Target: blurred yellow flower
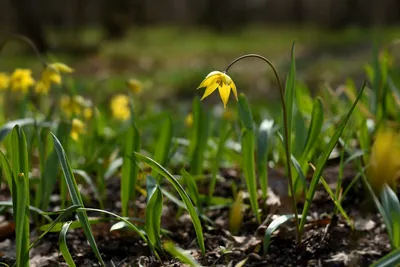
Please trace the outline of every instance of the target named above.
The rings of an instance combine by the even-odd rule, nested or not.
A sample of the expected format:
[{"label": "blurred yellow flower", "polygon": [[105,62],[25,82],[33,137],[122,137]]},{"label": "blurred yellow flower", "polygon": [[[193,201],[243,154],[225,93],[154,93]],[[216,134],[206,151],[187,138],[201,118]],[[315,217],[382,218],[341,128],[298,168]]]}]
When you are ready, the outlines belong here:
[{"label": "blurred yellow flower", "polygon": [[193,122],[193,115],[194,114],[190,113],[186,116],[185,121],[185,125],[190,128],[191,126],[192,128]]},{"label": "blurred yellow flower", "polygon": [[369,164],[367,168],[367,176],[370,183],[373,188],[379,193],[385,183],[390,185],[398,178],[400,169],[400,135],[393,130],[388,128],[378,130],[375,140],[371,150],[371,154],[369,160]]},{"label": "blurred yellow flower", "polygon": [[88,107],[87,107],[83,109],[83,116],[86,120],[90,120],[93,116],[93,112],[92,108]]},{"label": "blurred yellow flower", "polygon": [[73,116],[74,115],[78,116],[80,115],[82,111],[81,96],[74,96],[72,97],[68,95],[62,95],[60,99],[60,107],[63,113],[69,118]]},{"label": "blurred yellow flower", "polygon": [[42,72],[41,78],[39,82],[36,84],[35,89],[35,93],[40,94],[48,94],[51,84],[61,85],[62,81],[61,73],[69,73],[73,72],[73,69],[72,69],[68,66],[62,63],[51,63],[53,64],[48,64]]},{"label": "blurred yellow flower", "polygon": [[55,69],[60,73],[70,73],[74,72],[74,69],[63,63],[57,62],[55,63],[49,64],[50,67]]},{"label": "blurred yellow flower", "polygon": [[32,73],[30,69],[24,69],[18,68],[14,70],[15,71],[11,74],[10,81],[10,86],[12,91],[14,92],[18,92],[27,93],[29,88],[30,87],[34,85],[35,81],[32,77]]},{"label": "blurred yellow flower", "polygon": [[129,99],[130,98],[126,95],[122,94],[119,94],[114,96],[111,100],[111,101],[110,105],[113,117],[119,120],[126,120],[130,118]]},{"label": "blurred yellow flower", "polygon": [[127,85],[132,92],[132,93],[137,94],[141,92],[143,88],[143,83],[136,79],[130,79],[127,81]]},{"label": "blurred yellow flower", "polygon": [[4,72],[0,72],[0,90],[4,90],[8,89],[10,81],[10,80],[9,76],[5,73]]},{"label": "blurred yellow flower", "polygon": [[232,90],[237,101],[238,99],[236,87],[232,79],[225,73],[218,71],[214,71],[210,73],[209,73],[197,89],[202,88],[206,88],[204,93],[201,99],[202,100],[208,96],[212,93],[213,93],[218,87],[220,96],[225,108],[228,102],[231,90]]},{"label": "blurred yellow flower", "polygon": [[73,119],[72,122],[71,132],[70,135],[73,140],[78,141],[79,139],[79,135],[80,135],[85,132],[85,126],[83,122],[81,120],[77,119]]}]

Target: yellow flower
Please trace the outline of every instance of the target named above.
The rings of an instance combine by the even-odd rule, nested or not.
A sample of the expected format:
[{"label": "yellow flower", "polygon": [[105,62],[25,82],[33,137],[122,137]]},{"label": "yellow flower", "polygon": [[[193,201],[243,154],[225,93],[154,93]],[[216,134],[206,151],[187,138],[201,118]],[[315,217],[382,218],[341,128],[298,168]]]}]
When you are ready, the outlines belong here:
[{"label": "yellow flower", "polygon": [[111,103],[110,105],[113,117],[119,120],[126,120],[130,118],[129,100],[128,96],[122,94],[118,94],[112,98]]},{"label": "yellow flower", "polygon": [[135,79],[129,79],[127,82],[128,87],[129,87],[134,94],[137,94],[141,92],[143,87],[142,83],[139,80]]},{"label": "yellow flower", "polygon": [[63,63],[57,62],[55,63],[49,64],[50,67],[55,69],[56,70],[60,73],[70,73],[74,72],[74,69],[70,67]]},{"label": "yellow flower", "polygon": [[72,69],[68,66],[62,63],[51,63],[53,64],[48,64],[42,72],[41,79],[36,85],[35,88],[35,93],[40,94],[48,94],[48,92],[52,84],[61,85],[62,81],[61,73],[69,73],[73,72],[73,69]]},{"label": "yellow flower", "polygon": [[190,128],[191,126],[192,128],[193,122],[193,115],[194,114],[190,113],[186,116],[185,121],[185,125]]},{"label": "yellow flower", "polygon": [[379,193],[385,183],[390,185],[398,178],[400,169],[400,138],[399,134],[388,128],[377,131],[376,138],[371,150],[371,154],[369,160],[369,165],[367,169],[367,176],[370,183],[373,188]]},{"label": "yellow flower", "polygon": [[93,110],[91,109],[93,108],[87,107],[83,109],[83,117],[87,120],[91,119],[93,115]]},{"label": "yellow flower", "polygon": [[8,89],[10,81],[10,79],[8,75],[6,73],[0,72],[0,90],[4,90]]},{"label": "yellow flower", "polygon": [[75,115],[79,116],[81,114],[82,110],[81,99],[82,98],[81,96],[77,96],[71,97],[67,95],[63,95],[60,99],[60,107],[63,113],[69,118]]},{"label": "yellow flower", "polygon": [[225,73],[218,71],[213,71],[207,75],[198,88],[203,88],[205,87],[206,89],[201,99],[202,100],[208,96],[212,93],[213,93],[218,87],[220,96],[225,108],[229,99],[230,93],[231,89],[232,90],[236,99],[237,100],[238,100],[236,87],[232,79]]},{"label": "yellow flower", "polygon": [[34,85],[35,81],[32,77],[32,71],[28,69],[24,69],[18,68],[14,70],[14,71],[11,75],[10,79],[10,83],[11,89],[14,92],[19,92],[26,93],[30,87]]},{"label": "yellow flower", "polygon": [[85,126],[83,122],[81,120],[77,119],[73,119],[72,122],[71,132],[70,135],[73,140],[78,141],[79,139],[79,135],[85,132]]}]

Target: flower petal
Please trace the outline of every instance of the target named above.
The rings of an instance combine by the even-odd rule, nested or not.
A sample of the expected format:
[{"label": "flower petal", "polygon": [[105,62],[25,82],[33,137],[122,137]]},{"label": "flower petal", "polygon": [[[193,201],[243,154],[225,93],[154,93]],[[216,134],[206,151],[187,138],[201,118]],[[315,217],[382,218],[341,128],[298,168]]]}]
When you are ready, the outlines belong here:
[{"label": "flower petal", "polygon": [[213,83],[217,80],[219,76],[214,75],[209,77],[208,76],[204,79],[197,89],[198,89],[210,86]]},{"label": "flower petal", "polygon": [[219,93],[222,101],[224,105],[224,107],[225,109],[228,102],[230,94],[231,89],[228,85],[224,84],[220,87],[219,88]]},{"label": "flower petal", "polygon": [[218,88],[219,84],[214,82],[215,83],[210,84],[206,89],[201,99],[202,100],[208,96],[212,93]]},{"label": "flower petal", "polygon": [[232,89],[234,95],[237,101],[238,101],[238,98],[236,86],[234,82],[233,81],[232,79],[231,85],[230,85]]}]

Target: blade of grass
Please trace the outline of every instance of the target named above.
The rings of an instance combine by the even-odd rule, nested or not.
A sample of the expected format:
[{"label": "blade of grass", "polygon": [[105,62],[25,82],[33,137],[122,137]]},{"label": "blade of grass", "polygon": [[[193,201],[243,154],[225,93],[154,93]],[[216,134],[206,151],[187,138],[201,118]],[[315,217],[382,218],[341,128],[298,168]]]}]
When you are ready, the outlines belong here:
[{"label": "blade of grass", "polygon": [[[154,156],[154,160],[158,162],[163,166],[167,163],[168,158],[170,150],[171,150],[173,133],[173,126],[171,117],[167,117],[164,121],[164,122],[160,130],[160,134],[157,143],[155,147]],[[153,170],[152,176],[157,178],[157,173]]]},{"label": "blade of grass", "polygon": [[400,262],[400,249],[396,249],[391,252],[377,261],[373,263],[370,267],[388,267],[399,266]]},{"label": "blade of grass", "polygon": [[269,249],[270,242],[273,232],[274,232],[282,225],[291,219],[295,217],[295,215],[293,214],[290,214],[286,215],[282,215],[280,216],[269,224],[265,232],[264,238],[263,241],[264,253],[265,255],[268,251],[268,247]]},{"label": "blade of grass", "polygon": [[182,176],[184,179],[185,183],[187,186],[189,193],[189,195],[193,201],[195,206],[197,206],[200,210],[200,199],[197,185],[194,178],[184,169],[182,169],[181,172]]},{"label": "blade of grass", "polygon": [[251,205],[254,215],[259,223],[261,222],[260,213],[259,215],[258,199],[255,168],[254,147],[254,134],[252,131],[244,130],[242,133],[242,142],[243,164],[243,170],[247,188],[249,192]]},{"label": "blade of grass", "polygon": [[[71,167],[67,158],[64,150],[61,144],[55,135],[51,133],[53,138],[55,150],[56,150],[59,160],[64,176],[71,198],[73,204],[78,205],[84,207],[83,202],[78,189]],[[87,215],[85,211],[81,211],[77,213],[77,214],[80,221],[83,227],[84,232],[87,239],[96,257],[101,265],[105,266],[104,262],[97,247],[88,219]]]},{"label": "blade of grass", "polygon": [[209,112],[202,107],[198,98],[195,98],[193,104],[193,124],[192,135],[190,145],[191,160],[190,163],[190,173],[194,175],[199,175],[203,174],[204,153],[207,146],[207,142],[209,134]]},{"label": "blade of grass", "polygon": [[395,249],[400,247],[400,203],[398,198],[395,192],[386,184],[385,184],[381,193],[381,199],[383,208],[388,218],[391,223],[392,233],[392,239],[391,237],[392,244],[392,248]]},{"label": "blade of grass", "polygon": [[307,218],[306,218],[318,184],[325,164],[329,157],[345,127],[360,98],[361,97],[365,87],[365,82],[361,88],[359,92],[355,101],[345,117],[344,117],[327,146],[324,150],[320,158],[317,163],[316,170],[313,175],[307,194],[306,199],[304,206],[300,223],[299,228],[300,236],[303,232],[304,226],[306,222]]},{"label": "blade of grass", "polygon": [[173,242],[169,241],[167,242],[165,242],[163,246],[164,248],[169,254],[178,259],[183,263],[190,265],[188,266],[196,267],[200,267],[201,265],[186,251],[176,246]]},{"label": "blade of grass", "polygon": [[163,203],[163,199],[161,191],[158,185],[156,180],[151,176],[147,176],[147,186],[146,184],[147,192],[147,203],[145,215],[146,220],[145,228],[148,239],[152,243],[154,247],[160,250],[162,249],[161,244],[160,234],[161,226],[161,219]]},{"label": "blade of grass", "polygon": [[134,201],[136,189],[135,190],[138,172],[138,168],[135,157],[132,155],[133,151],[139,151],[140,147],[140,134],[138,129],[134,123],[128,130],[125,137],[125,147],[123,163],[122,167],[121,188],[121,201],[122,215],[128,218],[129,214],[129,202]]},{"label": "blade of grass", "polygon": [[29,230],[29,202],[30,198],[28,177],[29,173],[27,146],[25,135],[22,129],[17,124],[12,131],[11,139],[13,148],[12,155],[13,183],[12,190],[12,195],[14,206],[14,212],[16,228],[16,258],[17,266],[29,266],[29,256],[28,252],[30,231]]},{"label": "blade of grass", "polygon": [[74,267],[76,266],[68,249],[66,238],[67,233],[70,225],[71,225],[72,221],[71,221],[64,224],[61,231],[59,235],[59,248],[62,255],[69,267]]},{"label": "blade of grass", "polygon": [[51,232],[51,231],[56,225],[72,215],[80,206],[76,205],[73,205],[62,211],[62,212],[47,228],[34,242],[32,242],[28,249],[28,251],[38,243],[47,233]]},{"label": "blade of grass", "polygon": [[201,250],[204,256],[205,250],[203,232],[200,220],[197,213],[195,208],[192,203],[189,197],[183,188],[173,175],[169,173],[166,169],[156,162],[150,158],[136,152],[135,153],[136,157],[141,161],[145,163],[155,170],[170,182],[175,188],[185,204],[190,215],[191,216],[193,225],[195,229],[198,243]]},{"label": "blade of grass", "polygon": [[241,138],[241,143],[243,159],[243,168],[246,185],[248,191],[250,196],[250,201],[251,205],[254,215],[259,223],[261,222],[258,204],[257,183],[255,165],[255,138],[253,122],[252,114],[248,104],[245,96],[242,93],[239,97],[239,115],[241,119],[243,127]]}]

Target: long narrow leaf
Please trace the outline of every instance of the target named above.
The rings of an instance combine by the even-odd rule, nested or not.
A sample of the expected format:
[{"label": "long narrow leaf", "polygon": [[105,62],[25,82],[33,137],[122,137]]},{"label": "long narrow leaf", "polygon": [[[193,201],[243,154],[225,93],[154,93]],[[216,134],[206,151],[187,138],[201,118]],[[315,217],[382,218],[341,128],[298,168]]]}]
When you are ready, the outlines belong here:
[{"label": "long narrow leaf", "polygon": [[201,223],[195,208],[192,203],[189,197],[183,188],[173,175],[171,174],[164,168],[159,164],[150,158],[135,152],[136,157],[140,160],[144,162],[159,173],[171,183],[177,191],[180,196],[187,207],[187,209],[192,219],[192,222],[195,229],[198,241],[199,246],[203,254],[205,253],[205,249],[203,233]]},{"label": "long narrow leaf", "polygon": [[66,237],[70,224],[71,226],[72,221],[71,221],[64,224],[61,231],[59,235],[59,248],[62,255],[69,267],[74,267],[76,266],[69,251],[67,244]]},{"label": "long narrow leaf", "polygon": [[30,197],[29,188],[29,173],[27,145],[25,135],[22,129],[17,124],[12,131],[12,144],[13,148],[12,155],[13,181],[12,190],[14,208],[14,212],[16,228],[16,245],[17,265],[20,267],[25,266],[29,266],[29,256],[28,252],[30,231],[29,230],[29,201]]},{"label": "long narrow leaf", "polygon": [[139,151],[140,147],[140,134],[138,128],[133,124],[129,129],[126,134],[125,141],[125,149],[123,163],[122,167],[121,188],[121,197],[122,215],[126,217],[129,216],[129,202],[134,201],[135,195],[135,190],[138,172],[138,167],[135,161],[136,161],[132,151]]},{"label": "long narrow leaf", "polygon": [[344,117],[327,146],[324,150],[319,160],[312,178],[309,189],[307,193],[306,200],[303,210],[299,228],[300,233],[302,233],[307,219],[306,218],[318,184],[324,167],[326,162],[335,146],[345,127],[348,121],[358,102],[361,97],[365,87],[365,82],[361,88],[355,101],[345,117]]},{"label": "long narrow leaf", "polygon": [[156,180],[151,176],[147,176],[147,189],[148,197],[145,215],[146,217],[146,222],[145,226],[146,232],[150,243],[151,242],[155,248],[161,249],[161,241],[160,237],[161,227],[161,217],[162,213],[163,199],[161,191],[158,185]]},{"label": "long narrow leaf", "polygon": [[[59,160],[65,179],[71,198],[73,204],[83,207],[83,202],[78,189],[71,167],[67,158],[64,150],[61,144],[57,138],[54,134],[52,134],[54,143],[55,149],[57,153]],[[97,247],[88,219],[86,212],[80,210],[77,214],[80,221],[81,221],[83,228],[85,234],[91,247],[99,262],[102,266],[106,266],[104,262]]]}]

